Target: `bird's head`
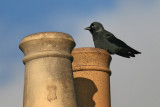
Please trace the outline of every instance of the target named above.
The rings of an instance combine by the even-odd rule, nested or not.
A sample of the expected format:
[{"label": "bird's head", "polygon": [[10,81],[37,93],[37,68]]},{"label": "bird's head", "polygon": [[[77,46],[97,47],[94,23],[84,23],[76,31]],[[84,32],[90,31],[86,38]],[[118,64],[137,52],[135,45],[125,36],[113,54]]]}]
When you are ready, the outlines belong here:
[{"label": "bird's head", "polygon": [[97,32],[105,30],[104,29],[103,25],[101,23],[97,22],[93,22],[89,27],[85,28],[85,30],[89,30],[91,32]]}]

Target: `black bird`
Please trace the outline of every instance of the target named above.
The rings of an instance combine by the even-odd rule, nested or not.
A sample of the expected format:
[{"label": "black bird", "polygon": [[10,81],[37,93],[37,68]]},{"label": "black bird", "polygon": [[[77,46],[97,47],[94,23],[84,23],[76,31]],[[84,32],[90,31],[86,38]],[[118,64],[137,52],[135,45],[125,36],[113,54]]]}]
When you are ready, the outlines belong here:
[{"label": "black bird", "polygon": [[107,50],[110,54],[116,54],[127,58],[134,57],[135,57],[135,54],[140,54],[142,53],[132,48],[122,41],[114,36],[113,34],[106,30],[104,28],[102,24],[98,22],[93,22],[89,27],[85,28],[85,30],[89,30],[91,33],[93,37],[94,44],[96,48],[99,48]]}]

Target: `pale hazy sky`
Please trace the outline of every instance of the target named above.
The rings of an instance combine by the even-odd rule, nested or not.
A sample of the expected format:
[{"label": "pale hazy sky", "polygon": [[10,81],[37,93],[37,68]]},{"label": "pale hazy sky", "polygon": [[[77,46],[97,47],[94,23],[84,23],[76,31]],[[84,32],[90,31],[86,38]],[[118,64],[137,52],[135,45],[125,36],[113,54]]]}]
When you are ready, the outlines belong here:
[{"label": "pale hazy sky", "polygon": [[23,102],[24,70],[24,66],[22,62],[23,57],[23,53],[18,48],[20,42],[22,38],[30,34],[39,32],[54,31],[63,32],[72,35],[76,42],[76,47],[94,47],[91,34],[83,29],[91,24],[94,20],[102,23],[106,29],[114,34],[118,38],[124,41],[129,45],[137,50],[142,52],[142,54],[130,59],[120,57],[116,55],[112,56],[111,68],[112,72],[111,79],[111,97],[112,107],[160,107],[160,84],[159,86],[160,78],[160,71],[159,73],[160,66],[159,62],[160,56],[160,29],[160,0],[88,0],[78,0],[80,1],[71,0],[66,2],[66,0],[29,0],[25,1],[17,0],[12,1],[10,0],[0,0],[0,49],[1,50],[0,55],[0,107],[22,107]]}]

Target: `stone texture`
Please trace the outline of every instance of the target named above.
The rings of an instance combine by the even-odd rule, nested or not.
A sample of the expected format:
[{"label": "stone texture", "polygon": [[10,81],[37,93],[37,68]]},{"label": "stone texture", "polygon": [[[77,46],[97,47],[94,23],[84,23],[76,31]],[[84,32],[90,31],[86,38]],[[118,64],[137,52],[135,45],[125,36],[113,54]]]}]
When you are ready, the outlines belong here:
[{"label": "stone texture", "polygon": [[38,33],[30,35],[22,39],[21,43],[20,44],[20,48],[23,52],[25,56],[24,57],[23,61],[25,65],[25,76],[24,97],[24,102],[23,107],[77,107],[75,94],[74,87],[72,71],[71,65],[73,57],[70,54],[75,45],[75,43],[73,39],[70,35],[64,33],[54,32],[41,32],[43,33]]},{"label": "stone texture", "polygon": [[96,48],[77,48],[72,51],[72,54],[74,58],[72,65],[73,72],[75,83],[75,88],[77,96],[78,106],[79,107],[111,107],[110,96],[110,76],[111,72],[109,68],[111,57],[105,50]]}]

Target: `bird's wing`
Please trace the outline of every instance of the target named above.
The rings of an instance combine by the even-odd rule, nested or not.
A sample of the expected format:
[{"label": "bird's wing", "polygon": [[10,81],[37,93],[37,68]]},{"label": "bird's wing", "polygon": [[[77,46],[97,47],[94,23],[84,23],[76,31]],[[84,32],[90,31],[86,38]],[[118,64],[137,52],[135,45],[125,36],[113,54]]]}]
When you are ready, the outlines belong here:
[{"label": "bird's wing", "polygon": [[132,48],[125,43],[121,40],[117,38],[111,33],[106,31],[105,33],[105,37],[109,42],[114,44],[119,47],[120,47],[124,50],[129,51],[127,52],[132,52],[134,54],[138,54],[142,53]]},{"label": "bird's wing", "polygon": [[117,38],[111,33],[107,31],[105,33],[105,38],[110,42],[120,47],[128,48],[127,47],[129,46],[121,40]]}]

